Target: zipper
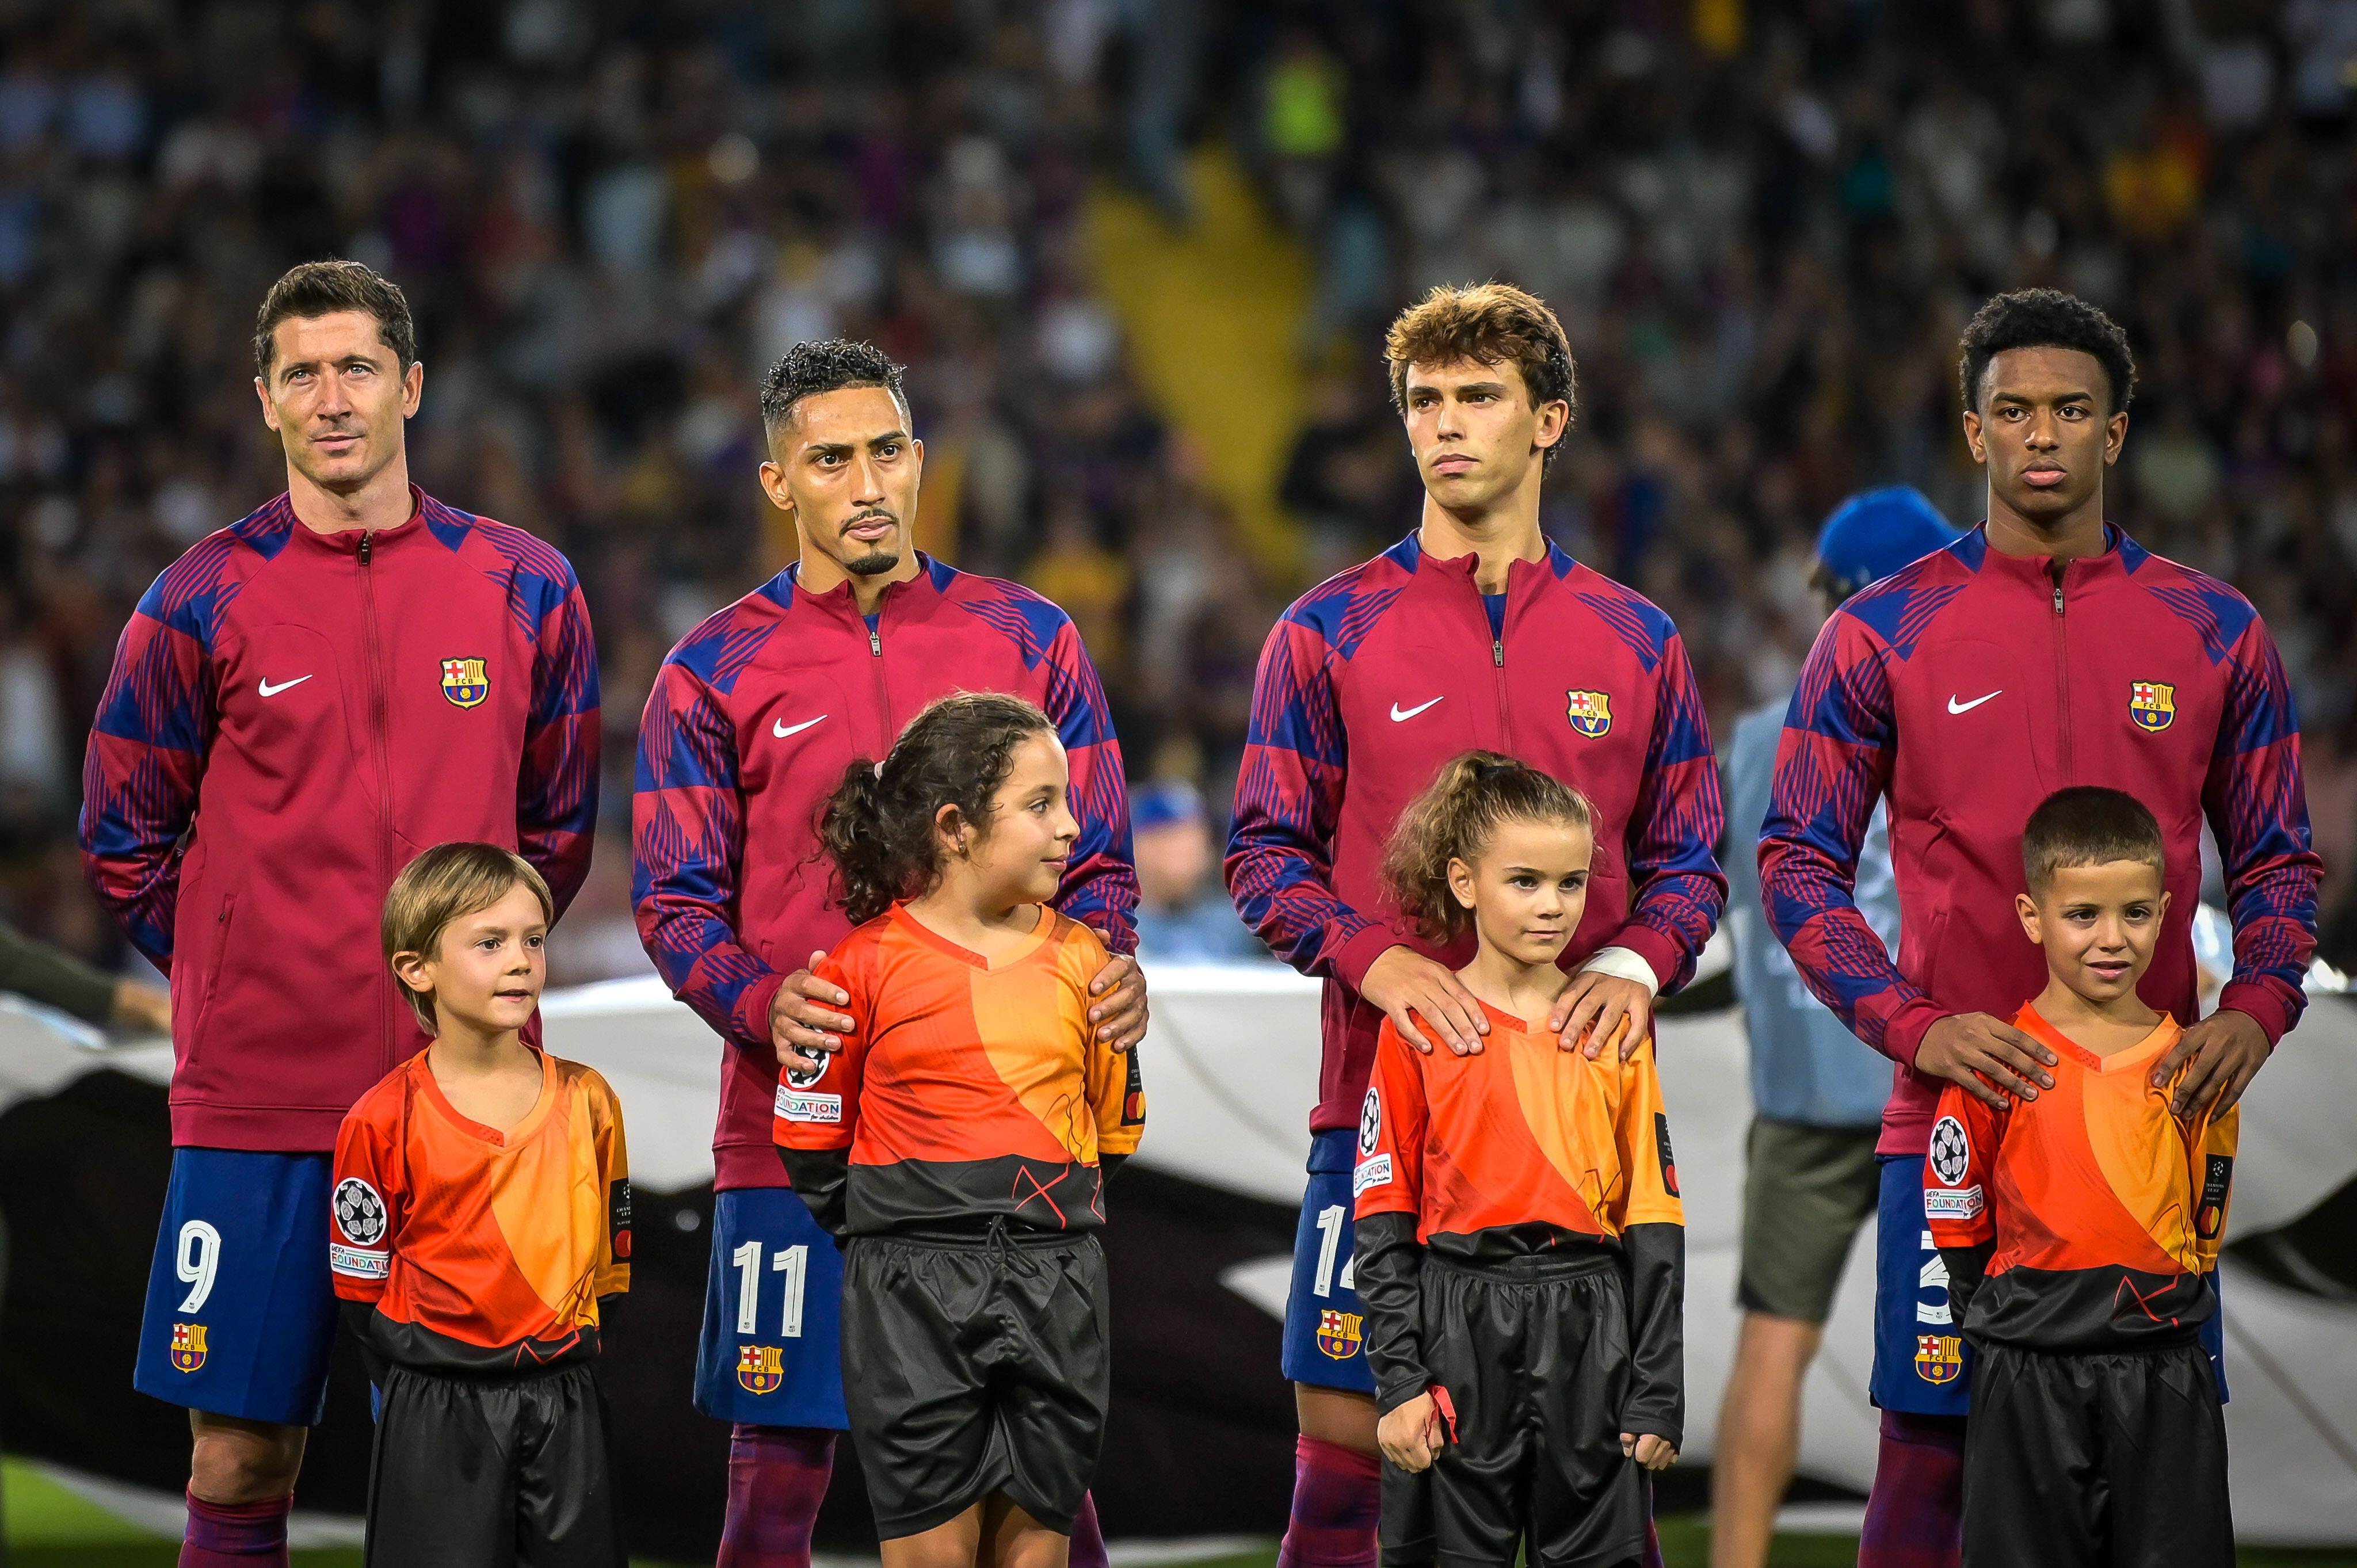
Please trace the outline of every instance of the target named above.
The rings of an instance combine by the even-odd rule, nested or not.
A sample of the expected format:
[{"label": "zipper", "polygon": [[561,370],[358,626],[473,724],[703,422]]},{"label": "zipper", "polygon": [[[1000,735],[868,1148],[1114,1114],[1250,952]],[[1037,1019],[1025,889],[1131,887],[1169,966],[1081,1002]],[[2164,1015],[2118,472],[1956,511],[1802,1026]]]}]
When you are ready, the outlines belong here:
[{"label": "zipper", "polygon": [[[888,750],[898,736],[898,727],[893,719],[889,693],[883,659],[883,645],[880,629],[883,613],[891,595],[888,585],[883,596],[879,598],[876,622],[866,628],[879,710],[884,717],[884,746]],[[855,598],[852,606],[855,614],[858,614]]]},{"label": "zipper", "polygon": [[2072,779],[2072,733],[2070,706],[2071,682],[2069,676],[2063,580],[2067,568],[2066,563],[2052,562],[2052,637],[2059,723],[2057,746],[2061,781],[2067,785]]},{"label": "zipper", "polygon": [[[1501,611],[1499,624],[1491,639],[1494,683],[1497,703],[1500,739],[1497,750],[1512,752],[1511,710],[1505,671],[1505,651],[1503,642],[1504,623],[1511,611],[1511,588],[1509,585],[1507,605]],[[1476,579],[1472,584],[1477,598],[1477,607],[1485,628],[1489,628],[1488,605]]]},{"label": "zipper", "polygon": [[[365,610],[365,638],[371,709],[371,747],[377,771],[380,800],[379,848],[381,884],[389,887],[393,876],[392,841],[393,803],[387,740],[388,713],[372,564],[373,532],[364,532],[358,548]],[[380,1010],[384,1019],[383,1057],[387,1071],[394,1065],[395,1028],[393,1007],[386,1006]]]}]

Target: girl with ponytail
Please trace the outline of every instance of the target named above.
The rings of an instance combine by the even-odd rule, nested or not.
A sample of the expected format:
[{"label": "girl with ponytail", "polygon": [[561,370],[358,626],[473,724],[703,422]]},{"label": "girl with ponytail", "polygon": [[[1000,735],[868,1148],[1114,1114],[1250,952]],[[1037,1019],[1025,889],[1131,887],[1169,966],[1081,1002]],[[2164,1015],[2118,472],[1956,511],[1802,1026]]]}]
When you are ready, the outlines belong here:
[{"label": "girl with ponytail", "polygon": [[858,926],[813,972],[847,994],[842,1049],[780,1080],[773,1129],[792,1187],[845,1248],[842,1338],[847,1413],[881,1535],[884,1568],[937,1568],[945,1563],[1062,1561],[1100,1451],[1110,1383],[1104,1257],[1093,1231],[1104,1222],[1103,1182],[1140,1141],[1145,1109],[1135,1055],[1098,1040],[1089,1020],[1089,984],[1108,961],[1096,933],[1049,908],[1078,836],[1064,748],[1040,709],[1011,695],[943,697],[918,714],[882,761],[855,761],[827,803],[819,827],[841,905]]},{"label": "girl with ponytail", "polygon": [[1411,1049],[1389,1019],[1383,1024],[1357,1140],[1355,1283],[1367,1314],[1365,1354],[1376,1380],[1383,1468],[1381,1535],[1385,1561],[1514,1561],[1634,1564],[1643,1560],[1651,1509],[1649,1473],[1674,1462],[1683,1424],[1683,1216],[1651,1040],[1628,1056],[1561,1049],[1547,1020],[1571,980],[1557,962],[1582,918],[1594,845],[1593,812],[1576,789],[1512,757],[1478,750],[1457,757],[1398,821],[1383,864],[1387,889],[1429,940],[1446,944],[1472,930],[1475,956],[1457,975],[1489,1020],[1484,1049],[1469,1055]]}]

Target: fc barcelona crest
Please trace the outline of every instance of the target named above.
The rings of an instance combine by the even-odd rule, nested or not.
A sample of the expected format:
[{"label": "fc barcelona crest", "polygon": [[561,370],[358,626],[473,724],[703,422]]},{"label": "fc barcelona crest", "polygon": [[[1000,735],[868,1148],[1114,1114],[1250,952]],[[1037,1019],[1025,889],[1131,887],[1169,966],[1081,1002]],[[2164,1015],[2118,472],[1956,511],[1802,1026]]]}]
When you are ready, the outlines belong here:
[{"label": "fc barcelona crest", "polygon": [[1363,1319],[1361,1315],[1328,1309],[1321,1312],[1316,1340],[1320,1350],[1330,1358],[1340,1360],[1347,1359],[1359,1353],[1361,1346]]},{"label": "fc barcelona crest", "polygon": [[1962,1366],[1961,1339],[1954,1336],[1923,1335],[1918,1337],[1918,1349],[1914,1359],[1917,1374],[1925,1381],[1942,1385],[1953,1380],[1960,1375]]},{"label": "fc barcelona crest", "polygon": [[742,1347],[737,1374],[740,1385],[754,1395],[769,1394],[782,1384],[782,1348],[748,1344]]},{"label": "fc barcelona crest", "polygon": [[173,1367],[184,1373],[195,1373],[204,1365],[208,1351],[206,1326],[199,1324],[177,1324],[173,1325],[170,1357]]},{"label": "fc barcelona crest", "polygon": [[1609,733],[1611,724],[1610,698],[1609,693],[1599,691],[1571,690],[1566,693],[1566,711],[1569,723],[1577,734],[1587,738],[1599,738]]},{"label": "fc barcelona crest", "polygon": [[2158,732],[2169,728],[2176,715],[2174,702],[2175,688],[2172,683],[2132,680],[2129,705],[2130,716],[2137,726],[2148,732]]},{"label": "fc barcelona crest", "polygon": [[447,699],[454,705],[462,708],[470,708],[482,703],[488,695],[489,686],[486,660],[479,658],[445,659],[441,663],[441,687]]}]

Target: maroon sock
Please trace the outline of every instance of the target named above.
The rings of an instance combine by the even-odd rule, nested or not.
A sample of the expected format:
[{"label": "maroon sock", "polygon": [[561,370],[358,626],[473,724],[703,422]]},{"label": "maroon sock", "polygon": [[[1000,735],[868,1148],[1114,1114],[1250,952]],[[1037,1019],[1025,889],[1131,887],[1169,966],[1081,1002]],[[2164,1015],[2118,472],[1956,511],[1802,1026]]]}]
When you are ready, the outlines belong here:
[{"label": "maroon sock", "polygon": [[292,1506],[292,1493],[256,1503],[231,1505],[210,1503],[190,1492],[187,1497],[187,1529],[178,1563],[182,1568],[285,1568],[288,1562],[287,1523]]},{"label": "maroon sock", "polygon": [[1109,1559],[1092,1494],[1085,1494],[1075,1518],[1069,1551],[1069,1568],[1109,1568]]},{"label": "maroon sock", "polygon": [[1288,1526],[1277,1561],[1277,1568],[1372,1568],[1377,1560],[1376,1527],[1379,1509],[1379,1462],[1376,1457],[1304,1434],[1297,1439],[1296,1481]]},{"label": "maroon sock", "polygon": [[1858,1560],[1859,1568],[1957,1568],[1961,1562],[1962,1479],[1965,1423],[1964,1418],[1884,1412],[1874,1478],[1863,1526]]},{"label": "maroon sock", "polygon": [[836,1434],[832,1431],[737,1423],[732,1433],[726,1510],[716,1568],[810,1568],[813,1530],[829,1484]]}]

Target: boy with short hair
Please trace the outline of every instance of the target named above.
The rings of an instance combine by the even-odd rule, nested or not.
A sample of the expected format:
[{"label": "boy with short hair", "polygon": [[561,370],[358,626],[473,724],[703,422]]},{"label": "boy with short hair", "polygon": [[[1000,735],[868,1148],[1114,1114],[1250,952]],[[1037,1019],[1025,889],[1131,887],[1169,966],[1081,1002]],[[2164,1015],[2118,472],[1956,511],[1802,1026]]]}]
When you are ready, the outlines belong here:
[{"label": "boy with short hair", "polygon": [[550,1568],[623,1568],[604,1402],[593,1375],[604,1301],[629,1289],[631,1205],[619,1104],[597,1071],[537,1051],[521,1036],[539,1000],[553,902],[547,883],[525,860],[493,844],[458,842],[423,853],[393,882],[382,921],[385,958],[433,1042],[362,1096],[344,1120],[335,1153],[329,1260],[346,1315],[379,1374],[382,1401],[371,1471],[366,1561],[372,1567],[522,1561]]},{"label": "boy with short hair", "polygon": [[2221,1394],[2198,1334],[2218,1308],[2211,1283],[2227,1209],[2239,1112],[2171,1112],[2174,1083],[2151,1085],[2148,1069],[2179,1036],[2179,1024],[2137,996],[2168,908],[2162,831],[2150,811],[2121,790],[2083,786],[2051,794],[2030,817],[2021,845],[2029,893],[2016,898],[2023,930],[2044,950],[2049,983],[2012,1023],[2056,1054],[2053,1087],[1998,1112],[1954,1084],[1942,1091],[1924,1173],[1926,1221],[1947,1265],[1956,1319],[1978,1353],[1964,1459],[1964,1561],[1968,1567],[2168,1563],[2174,1568],[2230,1568],[2234,1557]]}]

